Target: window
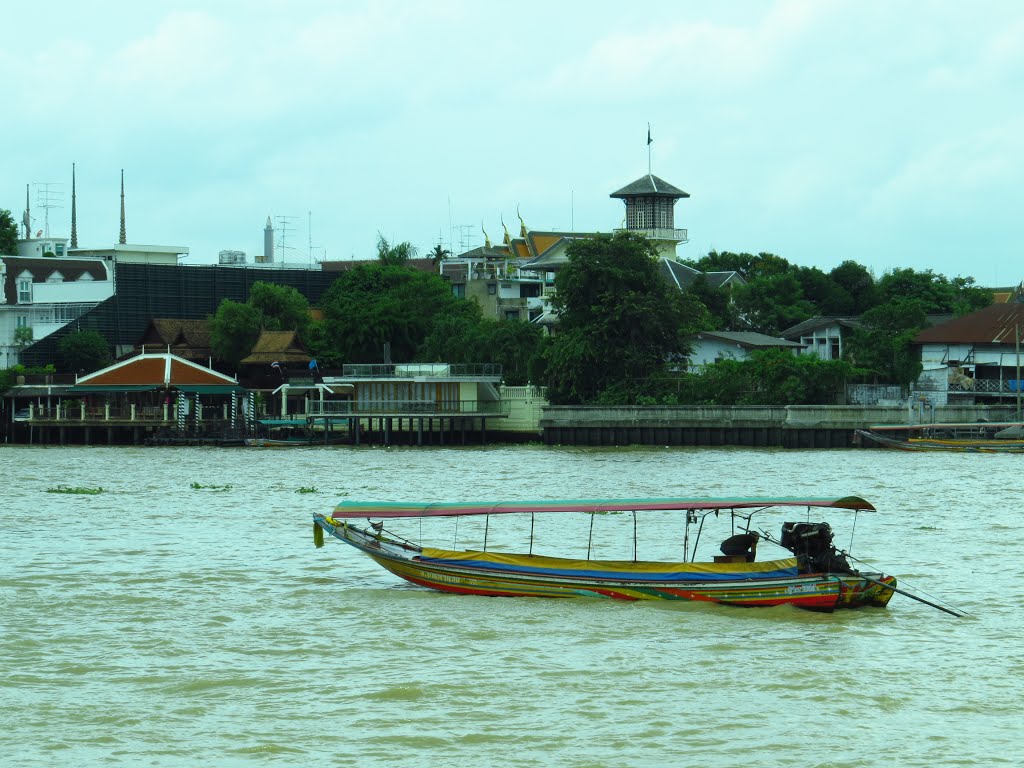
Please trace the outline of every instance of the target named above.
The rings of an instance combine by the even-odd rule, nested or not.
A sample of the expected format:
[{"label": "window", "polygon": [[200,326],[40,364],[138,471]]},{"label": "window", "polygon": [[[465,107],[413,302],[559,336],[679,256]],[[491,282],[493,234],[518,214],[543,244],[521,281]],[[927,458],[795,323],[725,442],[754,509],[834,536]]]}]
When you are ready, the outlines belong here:
[{"label": "window", "polygon": [[58,257],[63,256],[65,251],[65,247],[63,243],[57,243],[55,246],[55,252]]},{"label": "window", "polygon": [[31,275],[27,273],[23,273],[18,279],[17,283],[18,287],[18,303],[32,303],[32,280]]},{"label": "window", "polygon": [[497,291],[497,287],[495,283],[488,283],[487,287],[487,291],[488,295],[495,295]]},{"label": "window", "polygon": [[506,310],[504,316],[506,320],[517,320],[520,318],[520,314],[519,310]]},{"label": "window", "polygon": [[28,315],[23,314],[19,314],[16,318],[16,326],[19,328],[25,327],[29,327],[29,319]]},{"label": "window", "polygon": [[456,297],[461,298],[465,298],[465,283],[452,283],[452,294]]}]

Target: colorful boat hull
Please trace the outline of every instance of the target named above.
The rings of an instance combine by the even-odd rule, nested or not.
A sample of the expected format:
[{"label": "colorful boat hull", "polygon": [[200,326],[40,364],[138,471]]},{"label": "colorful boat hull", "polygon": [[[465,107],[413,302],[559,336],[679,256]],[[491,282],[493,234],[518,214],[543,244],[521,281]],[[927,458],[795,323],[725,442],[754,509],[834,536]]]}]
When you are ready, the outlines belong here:
[{"label": "colorful boat hull", "polygon": [[798,573],[796,558],[754,563],[652,563],[625,561],[586,561],[528,555],[433,550],[394,540],[322,515],[314,515],[315,524],[329,534],[362,551],[382,567],[406,581],[443,592],[488,596],[573,597],[595,597],[628,600],[683,600],[751,607],[786,605],[822,611],[871,605],[885,607],[892,595],[897,580],[881,574],[852,575],[848,574]]}]

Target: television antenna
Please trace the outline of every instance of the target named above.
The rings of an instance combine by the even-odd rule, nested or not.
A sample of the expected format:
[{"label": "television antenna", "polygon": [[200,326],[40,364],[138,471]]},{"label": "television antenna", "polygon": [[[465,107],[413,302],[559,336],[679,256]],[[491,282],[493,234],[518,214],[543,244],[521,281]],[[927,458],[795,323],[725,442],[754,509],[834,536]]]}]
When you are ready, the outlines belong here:
[{"label": "television antenna", "polygon": [[43,182],[35,182],[37,194],[37,206],[44,209],[44,237],[50,237],[49,224],[49,210],[55,208],[62,208],[63,192],[63,183]]},{"label": "television antenna", "polygon": [[460,254],[466,252],[472,248],[476,240],[476,226],[471,224],[460,224],[453,227],[458,231]]},{"label": "television antenna", "polygon": [[287,252],[295,250],[293,246],[289,246],[286,242],[288,233],[295,230],[292,223],[299,217],[291,215],[278,215],[276,219],[278,226],[277,230],[280,234],[277,247],[281,254],[281,262],[284,263],[287,259]]}]

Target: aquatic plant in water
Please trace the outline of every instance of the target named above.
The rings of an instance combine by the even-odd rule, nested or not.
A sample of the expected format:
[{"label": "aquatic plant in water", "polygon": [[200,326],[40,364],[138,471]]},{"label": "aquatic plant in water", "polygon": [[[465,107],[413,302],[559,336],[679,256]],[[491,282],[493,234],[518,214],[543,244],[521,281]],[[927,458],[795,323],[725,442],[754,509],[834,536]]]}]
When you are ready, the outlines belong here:
[{"label": "aquatic plant in water", "polygon": [[190,486],[193,490],[208,490],[216,492],[222,492],[232,490],[232,485],[228,484],[220,485],[203,485],[197,482],[192,482]]},{"label": "aquatic plant in water", "polygon": [[104,492],[103,487],[74,487],[63,485],[48,488],[46,492],[51,493],[57,493],[83,495],[96,495]]}]

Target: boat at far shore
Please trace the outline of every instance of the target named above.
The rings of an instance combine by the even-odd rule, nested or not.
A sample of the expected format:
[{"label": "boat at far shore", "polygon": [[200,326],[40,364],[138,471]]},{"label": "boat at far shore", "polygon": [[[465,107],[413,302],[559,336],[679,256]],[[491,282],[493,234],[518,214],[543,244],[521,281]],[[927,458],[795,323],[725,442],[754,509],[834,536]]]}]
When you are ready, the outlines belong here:
[{"label": "boat at far shore", "polygon": [[[830,524],[812,521],[821,511],[874,511],[874,507],[862,498],[852,496],[836,499],[733,499],[699,500],[674,498],[464,503],[418,503],[341,501],[330,515],[314,514],[314,543],[323,547],[325,532],[362,552],[391,573],[414,584],[441,591],[469,595],[553,597],[597,597],[630,600],[660,599],[707,602],[746,607],[791,606],[825,612],[841,608],[885,607],[898,588],[894,576],[851,568],[848,553],[836,549]],[[452,550],[422,546],[384,528],[384,522],[400,524],[402,519],[418,519],[420,534],[430,518],[463,516],[485,517],[482,549]],[[576,522],[590,528],[589,540],[576,544],[580,557],[554,557],[534,554],[534,516],[571,513],[590,516]],[[652,561],[637,559],[637,513],[654,514],[680,515],[681,555],[679,561]],[[632,514],[633,559],[591,559],[595,518],[611,513]],[[492,515],[529,515],[529,544],[525,553],[487,551],[487,537]],[[720,545],[721,555],[694,559],[706,519],[722,516],[728,521],[728,536]],[[780,536],[751,529],[751,516],[770,510],[796,518],[798,509],[808,522],[782,522]],[[766,542],[778,548],[779,556],[763,561],[755,560],[758,543]],[[357,527],[352,521],[363,518],[368,522]]]},{"label": "boat at far shore", "polygon": [[856,434],[863,440],[872,442],[883,447],[907,451],[948,451],[1002,453],[1024,453],[1024,422],[975,422],[971,423],[941,423],[906,425],[875,425],[866,430],[856,430]]}]

